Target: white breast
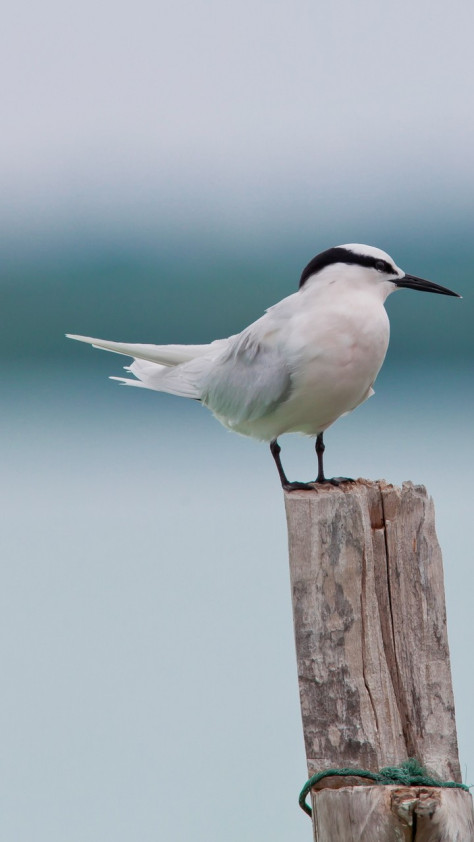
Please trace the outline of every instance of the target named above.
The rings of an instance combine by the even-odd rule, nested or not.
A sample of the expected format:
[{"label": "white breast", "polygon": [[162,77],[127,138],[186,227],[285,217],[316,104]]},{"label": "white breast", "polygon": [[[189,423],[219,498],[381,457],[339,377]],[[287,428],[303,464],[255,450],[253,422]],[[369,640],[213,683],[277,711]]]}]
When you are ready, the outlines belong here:
[{"label": "white breast", "polygon": [[289,396],[271,413],[262,418],[236,425],[227,423],[233,430],[265,440],[270,440],[286,432],[298,432],[313,435],[325,430],[342,415],[352,410],[372,394],[372,385],[383,363],[389,340],[389,321],[380,296],[359,291],[340,297],[320,293],[314,301],[308,296],[308,308],[298,307],[289,320],[275,333],[273,340],[283,352],[291,373],[291,390]]}]

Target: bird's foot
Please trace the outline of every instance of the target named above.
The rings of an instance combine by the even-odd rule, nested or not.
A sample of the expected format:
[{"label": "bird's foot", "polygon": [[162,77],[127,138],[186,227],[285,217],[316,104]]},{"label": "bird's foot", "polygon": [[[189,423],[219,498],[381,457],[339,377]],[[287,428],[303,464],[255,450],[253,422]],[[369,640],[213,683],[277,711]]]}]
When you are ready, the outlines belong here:
[{"label": "bird's foot", "polygon": [[313,480],[313,482],[307,483],[297,481],[281,483],[284,490],[289,492],[297,490],[308,490],[313,491],[317,490],[316,485],[330,485],[337,487],[345,483],[355,483],[354,479],[347,477],[339,477],[327,478]]},{"label": "bird's foot", "polygon": [[296,490],[309,490],[314,491],[314,483],[307,483],[296,481],[291,482],[286,482],[282,483],[283,490],[290,492]]},{"label": "bird's foot", "polygon": [[345,483],[353,483],[356,481],[352,478],[346,477],[338,477],[328,478],[325,477],[321,478],[317,478],[314,483],[321,484],[330,484],[337,487]]}]

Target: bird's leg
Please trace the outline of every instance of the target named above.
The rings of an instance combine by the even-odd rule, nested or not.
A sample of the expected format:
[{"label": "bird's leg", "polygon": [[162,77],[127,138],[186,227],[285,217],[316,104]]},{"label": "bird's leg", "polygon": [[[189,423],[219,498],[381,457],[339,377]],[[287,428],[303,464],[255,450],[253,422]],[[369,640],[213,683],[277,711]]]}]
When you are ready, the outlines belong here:
[{"label": "bird's leg", "polygon": [[315,446],[318,462],[318,475],[315,481],[316,483],[325,484],[330,484],[336,486],[336,487],[346,482],[354,482],[354,480],[348,477],[334,477],[330,479],[325,478],[323,466],[323,455],[325,450],[325,446],[323,440],[323,434],[322,432],[317,435]]},{"label": "bird's leg", "polygon": [[324,474],[323,461],[323,456],[325,449],[323,438],[323,434],[321,431],[317,436],[315,446],[317,456],[318,464],[318,474],[316,480],[317,483],[325,483],[326,479]]},{"label": "bird's leg", "polygon": [[286,490],[290,484],[288,480],[284,471],[280,457],[281,449],[279,445],[277,439],[270,441],[270,449],[278,471],[282,487]]},{"label": "bird's leg", "polygon": [[352,482],[351,478],[341,477],[335,477],[330,479],[326,479],[323,466],[323,455],[325,451],[325,447],[323,439],[323,434],[322,432],[317,435],[315,447],[318,463],[318,474],[315,483],[326,484],[328,483],[337,486],[344,482]]},{"label": "bird's leg", "polygon": [[289,482],[283,468],[280,457],[281,448],[276,439],[275,439],[270,442],[270,449],[278,471],[282,487],[285,491],[300,490],[314,490],[311,484],[299,482]]}]

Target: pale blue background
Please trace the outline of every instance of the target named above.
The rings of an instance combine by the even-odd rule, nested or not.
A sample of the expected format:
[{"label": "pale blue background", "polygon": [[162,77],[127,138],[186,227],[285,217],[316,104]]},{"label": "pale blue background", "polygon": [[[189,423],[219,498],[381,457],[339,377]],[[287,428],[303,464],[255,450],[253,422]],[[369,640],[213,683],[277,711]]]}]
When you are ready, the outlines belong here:
[{"label": "pale blue background", "polygon": [[[296,287],[300,270],[316,252],[341,242],[364,241],[383,247],[408,271],[452,287],[465,295],[463,301],[405,291],[389,299],[392,345],[373,399],[327,433],[327,472],[425,483],[436,502],[438,532],[444,554],[449,629],[462,765],[469,783],[474,782],[474,740],[471,727],[474,687],[470,657],[473,580],[472,499],[473,216],[472,10],[466,4],[418,3],[333,2],[330,7],[303,2],[114,4],[101,0],[75,8],[51,2],[10,6],[2,25],[3,126],[0,141],[2,268],[0,283],[2,372],[1,675],[0,829],[7,842],[70,842],[310,840],[312,827],[295,802],[306,775],[295,664],[282,494],[267,446],[229,434],[197,403],[116,386],[105,378],[121,372],[122,359],[64,341],[65,331],[132,341],[206,341],[238,330]],[[309,480],[317,469],[310,440],[282,439],[290,476]]]}]

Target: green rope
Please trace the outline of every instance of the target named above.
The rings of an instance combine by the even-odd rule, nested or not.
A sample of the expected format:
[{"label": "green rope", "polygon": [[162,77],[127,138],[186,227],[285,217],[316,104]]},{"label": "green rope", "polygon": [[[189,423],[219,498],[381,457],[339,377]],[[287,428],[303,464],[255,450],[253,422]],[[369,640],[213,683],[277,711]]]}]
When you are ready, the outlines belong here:
[{"label": "green rope", "polygon": [[377,773],[362,769],[351,768],[331,769],[315,774],[306,782],[299,796],[299,805],[311,818],[312,810],[305,800],[312,787],[325,777],[332,776],[350,776],[370,779],[379,785],[425,786],[430,787],[458,788],[469,792],[469,787],[464,784],[451,781],[446,782],[429,775],[425,768],[420,765],[416,759],[411,758],[397,767],[385,767]]}]

